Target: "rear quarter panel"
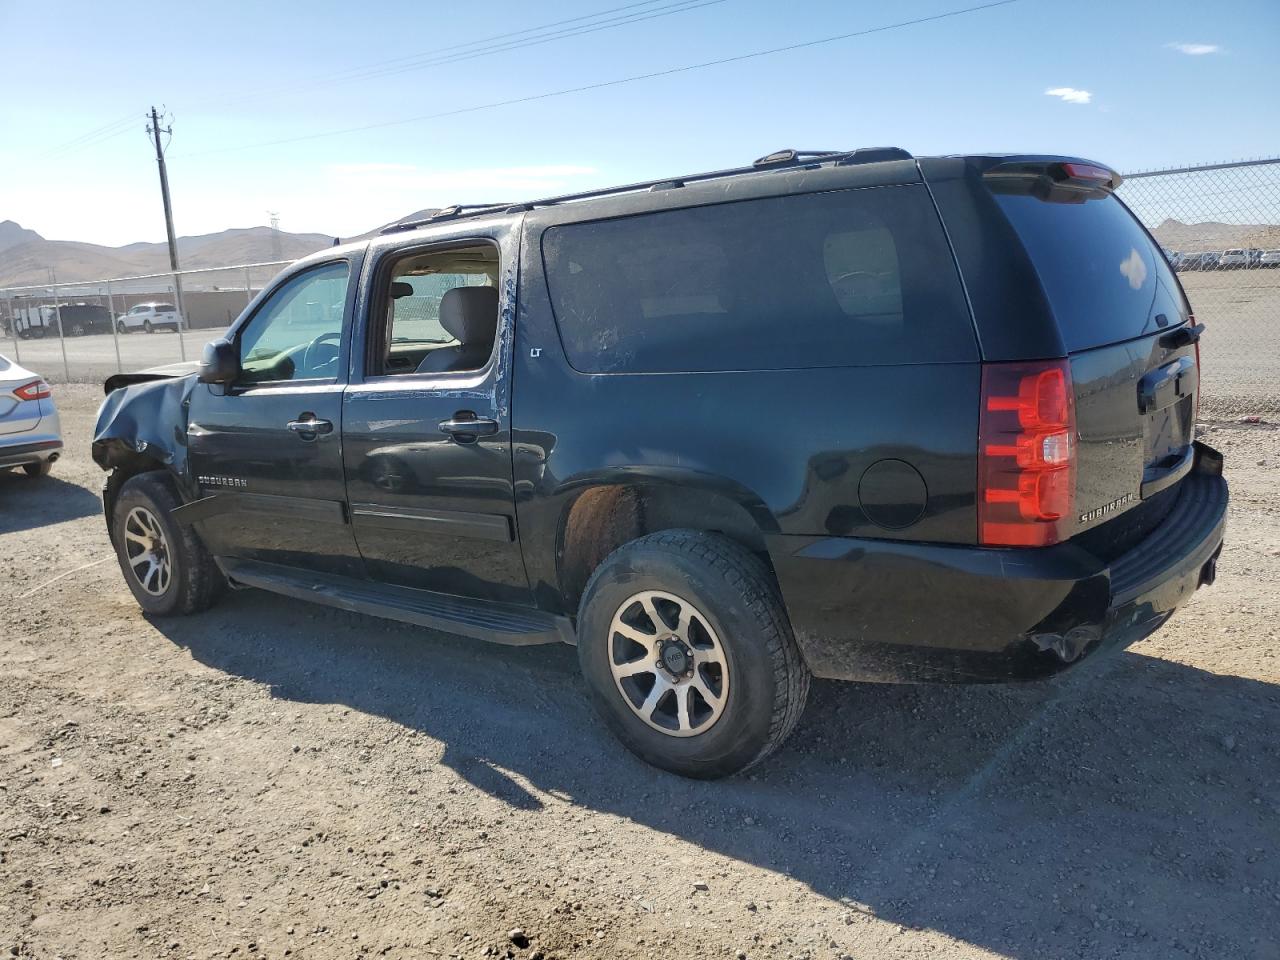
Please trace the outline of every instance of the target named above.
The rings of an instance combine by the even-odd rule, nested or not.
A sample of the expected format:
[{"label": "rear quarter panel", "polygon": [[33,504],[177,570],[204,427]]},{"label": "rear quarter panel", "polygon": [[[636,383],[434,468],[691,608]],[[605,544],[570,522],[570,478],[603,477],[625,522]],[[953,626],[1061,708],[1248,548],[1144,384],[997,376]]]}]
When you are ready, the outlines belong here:
[{"label": "rear quarter panel", "polygon": [[[513,464],[519,528],[530,581],[544,606],[554,606],[559,599],[559,535],[569,508],[581,491],[602,483],[665,483],[716,493],[744,508],[768,537],[771,549],[785,549],[785,535],[863,537],[946,543],[973,543],[976,528],[975,491],[979,369],[976,363],[674,374],[583,374],[569,366],[555,325],[541,260],[539,225],[527,223],[521,256],[522,269],[513,366]],[[916,522],[893,530],[872,523],[860,504],[859,488],[867,468],[881,460],[904,460],[923,477],[928,497]]]}]

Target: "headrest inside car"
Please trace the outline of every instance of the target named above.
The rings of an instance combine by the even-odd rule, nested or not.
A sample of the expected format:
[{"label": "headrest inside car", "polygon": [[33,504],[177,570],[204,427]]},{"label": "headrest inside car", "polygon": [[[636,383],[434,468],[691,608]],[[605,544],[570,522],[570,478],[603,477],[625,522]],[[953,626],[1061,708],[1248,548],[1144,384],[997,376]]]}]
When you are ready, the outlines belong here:
[{"label": "headrest inside car", "polygon": [[491,344],[495,335],[498,316],[498,291],[495,287],[477,286],[453,288],[447,291],[441,299],[439,317],[441,326],[463,344]]}]

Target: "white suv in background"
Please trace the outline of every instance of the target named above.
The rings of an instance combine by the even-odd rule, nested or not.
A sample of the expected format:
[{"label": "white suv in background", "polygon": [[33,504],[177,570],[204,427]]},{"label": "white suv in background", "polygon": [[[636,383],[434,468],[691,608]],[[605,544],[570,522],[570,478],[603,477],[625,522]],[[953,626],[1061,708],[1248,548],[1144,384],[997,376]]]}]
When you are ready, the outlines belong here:
[{"label": "white suv in background", "polygon": [[151,333],[158,329],[167,329],[178,333],[185,324],[173,304],[154,302],[138,304],[117,319],[116,328],[119,333],[127,333],[139,330]]}]

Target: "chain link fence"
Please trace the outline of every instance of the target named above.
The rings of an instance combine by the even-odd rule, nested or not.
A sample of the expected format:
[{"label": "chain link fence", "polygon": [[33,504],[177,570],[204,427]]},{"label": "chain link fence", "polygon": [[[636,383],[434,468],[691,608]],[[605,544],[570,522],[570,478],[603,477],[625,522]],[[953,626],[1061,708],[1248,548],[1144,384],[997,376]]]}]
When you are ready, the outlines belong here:
[{"label": "chain link fence", "polygon": [[1209,419],[1280,413],[1280,158],[1128,173],[1119,190],[1119,195],[1153,233],[1182,282],[1198,321],[1207,327],[1201,343],[1202,384],[1201,416]]},{"label": "chain link fence", "polygon": [[[0,353],[56,382],[98,382],[115,373],[198,359],[204,344],[224,330],[280,269],[292,261],[280,261],[81,282],[51,283],[0,289]],[[176,307],[179,320],[175,325],[173,315],[150,309],[150,305]]]}]

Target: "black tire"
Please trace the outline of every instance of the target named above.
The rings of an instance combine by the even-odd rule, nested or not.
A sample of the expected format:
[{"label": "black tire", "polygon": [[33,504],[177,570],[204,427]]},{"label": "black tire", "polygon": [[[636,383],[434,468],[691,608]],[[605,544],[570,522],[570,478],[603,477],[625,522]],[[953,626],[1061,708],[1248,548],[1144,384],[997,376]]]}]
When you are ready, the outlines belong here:
[{"label": "black tire", "polygon": [[154,327],[149,319],[144,321],[143,327],[145,334],[152,334],[154,331]]},{"label": "black tire", "polygon": [[[691,530],[667,530],[641,538],[618,548],[595,570],[583,594],[578,619],[579,661],[597,710],[621,742],[649,764],[684,776],[709,780],[739,772],[763,760],[790,735],[803,712],[811,676],[800,655],[772,574],[756,556],[725,537]],[[626,702],[610,667],[615,643],[610,631],[614,617],[632,597],[649,589],[675,595],[692,605],[714,631],[726,657],[729,682],[723,710],[705,731],[677,737],[652,727]]]},{"label": "black tire", "polygon": [[123,320],[121,320],[116,322],[116,329],[117,333],[123,335],[129,333],[128,329]]},{"label": "black tire", "polygon": [[46,459],[35,463],[23,464],[22,469],[29,478],[36,479],[47,477],[51,472],[53,464],[51,460]]},{"label": "black tire", "polygon": [[[147,613],[159,616],[187,615],[209,608],[223,592],[226,582],[206,548],[191,527],[175,523],[169,513],[181,503],[171,481],[165,474],[157,471],[139,474],[129,479],[121,488],[112,511],[112,537],[123,576],[140,607]],[[140,506],[155,519],[164,536],[166,556],[171,566],[166,588],[155,594],[148,590],[130,562],[125,527],[131,512]]]}]

